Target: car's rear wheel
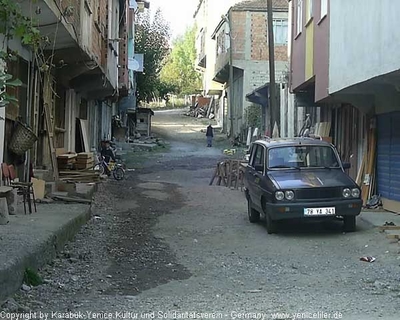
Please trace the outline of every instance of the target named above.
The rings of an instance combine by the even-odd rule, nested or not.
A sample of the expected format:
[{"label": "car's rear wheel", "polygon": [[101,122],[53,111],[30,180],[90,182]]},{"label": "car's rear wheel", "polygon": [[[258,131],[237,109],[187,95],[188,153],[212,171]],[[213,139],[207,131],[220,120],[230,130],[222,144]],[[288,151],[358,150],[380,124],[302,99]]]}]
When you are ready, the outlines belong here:
[{"label": "car's rear wheel", "polygon": [[248,214],[249,220],[251,223],[255,223],[259,221],[260,219],[260,213],[254,209],[252,208],[252,204],[251,199],[249,196],[247,200],[248,202]]},{"label": "car's rear wheel", "polygon": [[352,232],[356,231],[356,217],[354,216],[345,216],[343,217],[344,221],[344,231],[347,232]]},{"label": "car's rear wheel", "polygon": [[270,234],[277,233],[278,231],[278,225],[277,221],[273,221],[268,213],[265,213],[265,218],[267,233]]}]

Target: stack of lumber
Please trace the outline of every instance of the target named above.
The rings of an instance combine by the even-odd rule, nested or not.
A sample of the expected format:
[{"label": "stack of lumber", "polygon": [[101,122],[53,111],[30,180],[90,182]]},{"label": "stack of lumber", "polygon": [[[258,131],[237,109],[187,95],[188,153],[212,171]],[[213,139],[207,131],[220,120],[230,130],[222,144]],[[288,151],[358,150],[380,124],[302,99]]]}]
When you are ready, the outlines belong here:
[{"label": "stack of lumber", "polygon": [[87,153],[83,152],[78,154],[76,160],[75,168],[79,170],[82,170],[90,168],[94,165],[94,162],[93,153]]},{"label": "stack of lumber", "polygon": [[77,182],[83,183],[98,182],[100,181],[101,177],[99,173],[92,171],[94,172],[88,171],[84,172],[80,171],[66,170],[68,171],[60,171],[59,176],[60,174],[60,181]]},{"label": "stack of lumber", "polygon": [[216,181],[216,185],[220,186],[221,185],[231,188],[237,189],[240,187],[241,191],[243,189],[244,167],[242,164],[244,162],[241,160],[232,160],[228,159],[230,160],[225,160],[218,163],[215,170],[212,178],[209,185],[213,185],[214,181]]},{"label": "stack of lumber", "polygon": [[57,155],[57,161],[59,170],[60,169],[68,169],[72,168],[75,164],[76,162],[77,154],[75,153],[63,153],[65,154],[61,154]]},{"label": "stack of lumber", "polygon": [[374,195],[376,187],[376,174],[375,170],[376,164],[376,146],[377,148],[376,139],[376,130],[375,119],[373,119],[368,133],[368,140],[367,150],[363,157],[362,163],[358,172],[356,180],[357,184],[361,187],[363,204],[365,206],[368,200]]}]

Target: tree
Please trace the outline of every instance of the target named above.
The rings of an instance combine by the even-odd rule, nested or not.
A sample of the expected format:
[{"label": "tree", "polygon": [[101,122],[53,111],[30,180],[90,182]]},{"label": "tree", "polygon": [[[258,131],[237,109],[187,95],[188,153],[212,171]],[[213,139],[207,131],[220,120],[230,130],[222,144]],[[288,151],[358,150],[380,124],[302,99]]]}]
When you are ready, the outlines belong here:
[{"label": "tree", "polygon": [[172,49],[161,72],[161,80],[170,86],[176,88],[176,93],[181,94],[189,94],[194,93],[201,88],[201,78],[199,73],[194,68],[196,57],[195,39],[196,31],[196,27],[192,26],[186,30],[183,36],[177,38],[173,43]]},{"label": "tree", "polygon": [[20,5],[13,0],[0,0],[0,34],[4,35],[4,40],[2,44],[0,44],[0,107],[4,107],[12,103],[17,103],[18,101],[15,97],[7,93],[7,89],[17,87],[22,85],[21,81],[17,79],[12,80],[13,76],[7,73],[6,62],[8,60],[16,60],[16,54],[5,47],[6,41],[14,38],[15,37],[21,39],[22,44],[30,46],[35,53],[42,39],[39,30],[33,26],[33,22],[31,18],[25,17],[22,13]]},{"label": "tree", "polygon": [[160,10],[158,8],[152,20],[149,11],[139,15],[137,29],[135,35],[135,52],[142,53],[144,54],[144,72],[137,75],[138,100],[149,102],[153,97],[161,95],[159,91],[162,86],[160,79],[160,73],[165,59],[169,52],[169,47],[170,29],[169,25],[164,19]]}]

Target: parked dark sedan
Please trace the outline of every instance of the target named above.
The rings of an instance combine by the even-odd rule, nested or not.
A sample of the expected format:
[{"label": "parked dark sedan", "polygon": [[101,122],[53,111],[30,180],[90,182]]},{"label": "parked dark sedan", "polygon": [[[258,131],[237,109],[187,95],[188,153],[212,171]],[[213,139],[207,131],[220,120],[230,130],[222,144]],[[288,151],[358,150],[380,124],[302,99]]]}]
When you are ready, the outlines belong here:
[{"label": "parked dark sedan", "polygon": [[337,217],[343,217],[345,231],[356,231],[356,216],[360,214],[362,206],[360,187],[343,171],[351,166],[342,163],[335,147],[328,142],[311,138],[295,138],[293,139],[259,140],[253,143],[250,150],[250,157],[245,173],[245,193],[248,203],[248,214],[250,222],[256,222],[260,220],[260,213],[265,217],[268,233],[277,233],[277,224],[279,220],[294,219],[329,219]]}]

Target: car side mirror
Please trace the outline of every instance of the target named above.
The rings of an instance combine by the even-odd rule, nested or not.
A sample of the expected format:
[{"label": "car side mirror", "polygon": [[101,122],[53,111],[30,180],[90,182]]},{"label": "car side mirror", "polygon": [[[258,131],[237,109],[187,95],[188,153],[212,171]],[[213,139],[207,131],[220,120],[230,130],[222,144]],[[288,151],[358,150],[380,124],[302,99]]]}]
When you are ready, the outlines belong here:
[{"label": "car side mirror", "polygon": [[344,170],[345,169],[346,170],[351,168],[351,164],[346,162],[347,163],[343,163],[342,165]]},{"label": "car side mirror", "polygon": [[264,166],[262,165],[255,165],[255,170],[259,172],[262,172],[264,170]]}]

